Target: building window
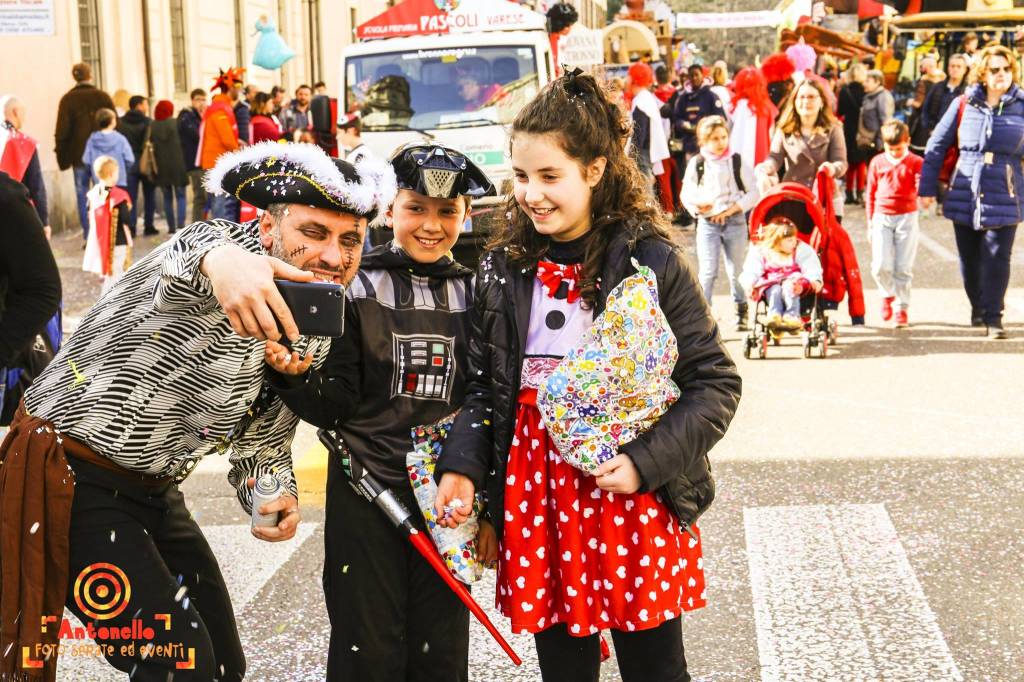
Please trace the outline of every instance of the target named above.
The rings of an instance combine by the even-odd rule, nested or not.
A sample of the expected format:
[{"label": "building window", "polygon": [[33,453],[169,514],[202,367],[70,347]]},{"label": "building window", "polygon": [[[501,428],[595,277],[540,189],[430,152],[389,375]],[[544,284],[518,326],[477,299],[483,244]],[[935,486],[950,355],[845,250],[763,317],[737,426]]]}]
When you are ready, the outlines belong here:
[{"label": "building window", "polygon": [[169,0],[173,74],[175,91],[179,93],[188,92],[189,88],[187,72],[185,28],[183,0]]},{"label": "building window", "polygon": [[357,41],[358,13],[358,11],[356,7],[350,7],[350,17],[351,39],[353,43]]},{"label": "building window", "polygon": [[81,60],[92,68],[93,80],[98,87],[102,87],[102,67],[98,8],[96,0],[78,0],[78,10],[81,50]]}]

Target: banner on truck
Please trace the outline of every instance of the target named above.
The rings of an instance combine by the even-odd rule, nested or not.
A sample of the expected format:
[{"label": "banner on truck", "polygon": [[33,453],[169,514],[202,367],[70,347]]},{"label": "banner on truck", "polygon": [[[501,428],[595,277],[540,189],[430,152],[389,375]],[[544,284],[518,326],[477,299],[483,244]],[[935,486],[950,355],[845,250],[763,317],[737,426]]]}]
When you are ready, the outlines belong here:
[{"label": "banner on truck", "polygon": [[514,2],[506,0],[406,0],[357,27],[357,36],[360,40],[420,35],[476,32],[485,31],[546,29],[546,17]]}]

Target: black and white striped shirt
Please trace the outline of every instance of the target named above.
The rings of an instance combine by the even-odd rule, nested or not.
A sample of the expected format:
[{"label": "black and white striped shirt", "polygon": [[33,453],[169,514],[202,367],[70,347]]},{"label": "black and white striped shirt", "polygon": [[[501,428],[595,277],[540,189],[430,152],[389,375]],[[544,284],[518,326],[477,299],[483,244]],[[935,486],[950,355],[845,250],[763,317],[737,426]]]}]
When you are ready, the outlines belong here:
[{"label": "black and white striped shirt", "polygon": [[[232,438],[230,448],[225,448],[225,439],[253,404],[264,384],[264,342],[237,337],[212,292],[211,282],[198,268],[204,255],[213,248],[231,242],[253,253],[266,254],[258,239],[257,222],[241,224],[219,220],[194,223],[130,268],[118,283],[94,305],[45,371],[26,392],[25,401],[30,414],[52,421],[61,430],[127,469],[157,476],[181,476],[206,455],[230,450],[231,467],[228,478],[247,512],[252,498],[245,479],[271,471],[293,495],[297,495],[291,462],[291,441],[299,419],[275,397],[243,433]],[[315,352],[315,366],[322,365],[330,345],[330,339],[309,337],[292,344],[298,352]]]}]

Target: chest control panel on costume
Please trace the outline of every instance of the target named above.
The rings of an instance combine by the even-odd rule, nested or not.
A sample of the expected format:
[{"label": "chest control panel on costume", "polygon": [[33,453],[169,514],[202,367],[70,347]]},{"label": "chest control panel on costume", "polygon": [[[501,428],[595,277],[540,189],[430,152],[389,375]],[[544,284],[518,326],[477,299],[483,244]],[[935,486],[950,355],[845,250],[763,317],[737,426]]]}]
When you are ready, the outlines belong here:
[{"label": "chest control panel on costume", "polygon": [[305,336],[340,337],[344,332],[344,319],[346,292],[344,285],[325,282],[300,282],[274,279],[275,283],[290,311],[300,333]]}]

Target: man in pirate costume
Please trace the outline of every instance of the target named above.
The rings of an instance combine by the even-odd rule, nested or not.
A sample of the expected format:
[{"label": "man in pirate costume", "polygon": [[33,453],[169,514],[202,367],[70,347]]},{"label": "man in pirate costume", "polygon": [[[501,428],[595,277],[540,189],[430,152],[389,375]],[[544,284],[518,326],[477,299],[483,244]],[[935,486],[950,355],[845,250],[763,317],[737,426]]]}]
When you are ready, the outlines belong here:
[{"label": "man in pirate costume", "polygon": [[[412,143],[398,150],[391,159],[400,191],[386,214],[395,239],[364,254],[361,268],[348,291],[344,337],[336,339],[321,370],[278,344],[267,343],[267,362],[274,368],[269,379],[275,391],[299,417],[320,427],[337,431],[339,449],[349,457],[329,459],[325,517],[324,592],[332,627],[327,670],[328,682],[466,682],[468,675],[468,610],[383,514],[355,493],[348,483],[364,469],[389,488],[412,510],[418,510],[405,466],[413,428],[434,423],[457,410],[464,398],[471,313],[472,271],[451,260],[450,249],[459,236],[472,199],[495,193],[484,173],[463,154],[440,145]],[[426,533],[422,514],[414,512],[417,526]]]},{"label": "man in pirate costume", "polygon": [[[228,453],[231,466],[228,479],[247,514],[251,509],[253,478],[270,472],[287,493],[262,511],[281,514],[278,526],[252,531],[262,541],[281,541],[293,537],[300,517],[289,448],[298,419],[270,390],[265,378],[264,340],[281,338],[278,322],[296,350],[323,363],[330,339],[301,337],[272,279],[350,281],[358,270],[366,221],[388,205],[395,192],[393,173],[386,164],[354,166],[331,158],[313,146],[264,143],[222,157],[207,178],[207,190],[225,192],[265,210],[259,219],[242,225],[222,220],[196,222],[134,265],[85,317],[77,330],[29,390],[0,452],[0,655],[0,679],[55,679],[56,655],[40,663],[35,644],[56,643],[58,626],[40,629],[41,617],[60,616],[65,604],[85,622],[108,628],[130,628],[135,618],[154,630],[153,645],[180,644],[176,652],[192,660],[191,667],[178,669],[173,655],[157,655],[141,641],[125,656],[122,641],[110,642],[107,661],[136,680],[241,680],[246,670],[230,600],[216,560],[185,505],[178,485],[204,456]],[[84,610],[91,602],[108,603],[120,594],[125,608],[97,615]],[[98,564],[113,578],[92,578]],[[172,614],[166,625],[155,614]]]}]

